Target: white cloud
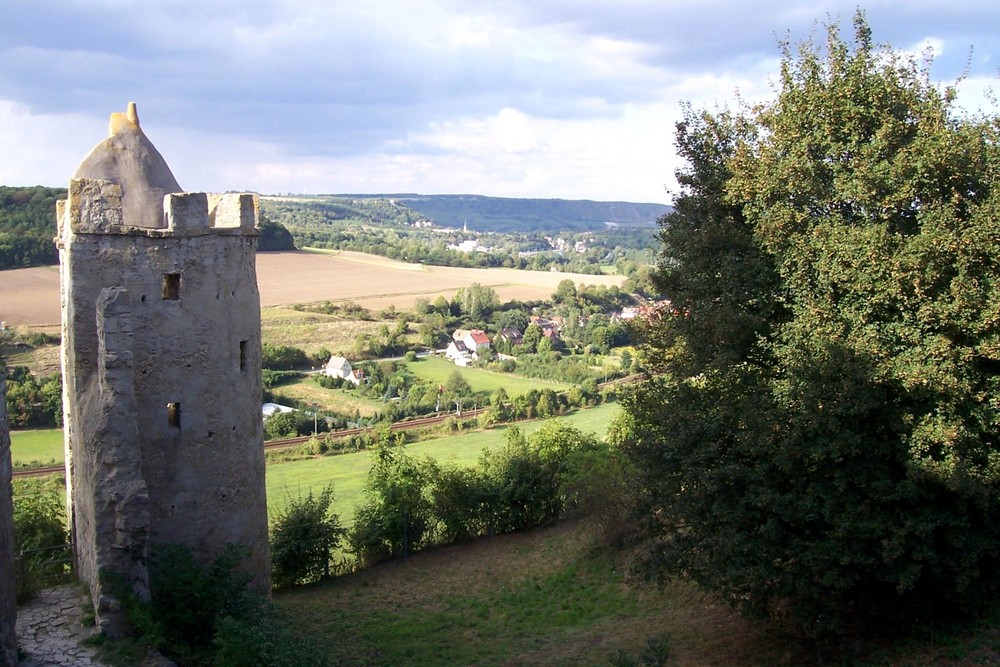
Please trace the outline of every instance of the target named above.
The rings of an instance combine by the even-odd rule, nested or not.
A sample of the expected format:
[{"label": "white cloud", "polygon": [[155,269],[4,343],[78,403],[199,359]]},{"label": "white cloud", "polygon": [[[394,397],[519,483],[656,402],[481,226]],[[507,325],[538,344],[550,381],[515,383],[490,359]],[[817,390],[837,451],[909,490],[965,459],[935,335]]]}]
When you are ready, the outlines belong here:
[{"label": "white cloud", "polygon": [[32,114],[27,107],[9,100],[0,100],[0,184],[13,185],[43,185],[54,186],[66,184],[76,167],[92,146],[105,136],[106,122],[94,117],[78,114]]},{"label": "white cloud", "polygon": [[[407,191],[661,201],[678,165],[671,142],[682,99],[696,106],[734,106],[737,93],[748,102],[769,98],[777,61],[776,35],[806,38],[820,22],[839,15],[848,36],[856,3],[838,0],[807,4],[797,0],[776,0],[765,12],[752,3],[712,0],[696,7],[674,0],[502,0],[479,4],[450,0],[323,3],[312,0],[177,0],[168,4],[131,0],[10,0],[0,33],[0,183],[63,185],[79,160],[103,136],[108,114],[136,99],[146,132],[164,155],[182,186],[197,190],[254,189],[264,192]],[[868,13],[876,38],[919,51],[930,44],[942,58],[933,75],[951,83],[964,70],[970,44],[976,44],[969,78],[960,86],[960,100],[985,108],[999,39],[990,28],[1000,19],[1000,8],[959,0],[946,7],[923,0],[908,4],[872,0]]]}]

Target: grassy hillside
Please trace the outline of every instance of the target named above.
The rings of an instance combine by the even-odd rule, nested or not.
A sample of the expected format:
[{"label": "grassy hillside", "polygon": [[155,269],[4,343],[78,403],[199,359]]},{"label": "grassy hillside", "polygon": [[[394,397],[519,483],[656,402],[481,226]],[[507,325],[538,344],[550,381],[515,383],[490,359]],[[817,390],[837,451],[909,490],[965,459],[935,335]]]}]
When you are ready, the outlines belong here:
[{"label": "grassy hillside", "polygon": [[528,533],[501,536],[464,545],[452,546],[308,587],[277,593],[275,602],[295,619],[298,630],[322,646],[336,665],[419,665],[423,667],[464,665],[573,666],[627,664],[622,658],[638,658],[643,651],[650,657],[673,659],[668,665],[725,665],[730,666],[806,664],[782,656],[783,647],[766,646],[747,623],[690,584],[673,583],[661,590],[629,583],[628,564],[621,557],[596,549],[596,531],[584,522],[571,522]]},{"label": "grassy hillside", "polygon": [[64,457],[64,442],[62,429],[36,429],[32,430],[16,431],[11,433],[11,451],[13,466],[19,466],[35,463],[43,465],[55,465],[62,464]]},{"label": "grassy hillside", "polygon": [[964,630],[873,642],[858,638],[837,646],[817,647],[746,621],[689,582],[670,581],[661,589],[632,577],[628,553],[613,553],[600,546],[598,530],[584,521],[562,523],[546,529],[446,547],[303,588],[279,591],[274,601],[294,619],[299,632],[322,645],[335,665],[449,666],[462,665],[559,666],[662,665],[672,667],[804,667],[820,665],[863,667],[968,667],[1000,664],[1000,624],[986,623]]}]

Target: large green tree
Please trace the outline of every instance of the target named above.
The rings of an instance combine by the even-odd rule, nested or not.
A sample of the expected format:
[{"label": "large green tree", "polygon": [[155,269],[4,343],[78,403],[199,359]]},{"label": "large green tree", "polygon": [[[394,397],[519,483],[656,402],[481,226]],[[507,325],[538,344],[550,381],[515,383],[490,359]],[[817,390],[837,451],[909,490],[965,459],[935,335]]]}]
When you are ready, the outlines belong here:
[{"label": "large green tree", "polygon": [[500,304],[496,291],[491,287],[477,283],[473,283],[467,287],[463,287],[456,291],[452,301],[457,307],[462,316],[471,321],[478,321],[488,317]]},{"label": "large green tree", "polygon": [[646,330],[647,357],[659,373],[628,397],[621,445],[642,472],[641,514],[652,537],[651,562],[660,573],[686,572],[745,611],[795,619],[812,632],[830,631],[864,618],[904,622],[923,616],[976,610],[996,592],[1000,526],[996,521],[1000,483],[1000,240],[996,225],[1000,208],[1000,124],[996,118],[960,114],[953,105],[954,91],[931,84],[926,65],[873,43],[863,15],[857,15],[851,44],[831,25],[825,42],[785,46],[776,100],[739,113],[687,113],[676,134],[685,161],[675,212],[661,220],[663,249],[657,279],[675,310]]}]

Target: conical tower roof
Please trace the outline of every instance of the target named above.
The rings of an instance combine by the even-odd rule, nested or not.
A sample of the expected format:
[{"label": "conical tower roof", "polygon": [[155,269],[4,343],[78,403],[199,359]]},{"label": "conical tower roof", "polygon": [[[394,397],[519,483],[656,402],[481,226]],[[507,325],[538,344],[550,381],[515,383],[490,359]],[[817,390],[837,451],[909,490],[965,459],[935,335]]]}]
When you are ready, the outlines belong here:
[{"label": "conical tower roof", "polygon": [[97,179],[110,181],[122,187],[124,221],[126,225],[150,228],[161,228],[165,226],[163,218],[163,196],[182,191],[166,162],[140,128],[135,102],[129,102],[127,113],[113,113],[110,120],[109,137],[95,147],[76,169],[73,178]]}]

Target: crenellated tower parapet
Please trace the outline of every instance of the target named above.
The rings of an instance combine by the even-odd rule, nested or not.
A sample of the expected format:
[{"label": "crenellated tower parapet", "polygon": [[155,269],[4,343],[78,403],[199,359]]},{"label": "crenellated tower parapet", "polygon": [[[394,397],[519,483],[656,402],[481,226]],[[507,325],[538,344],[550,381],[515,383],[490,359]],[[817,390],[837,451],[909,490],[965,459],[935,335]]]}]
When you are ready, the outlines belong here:
[{"label": "crenellated tower parapet", "polygon": [[57,202],[57,243],[66,244],[68,234],[101,234],[144,235],[151,238],[160,238],[208,234],[258,236],[259,201],[256,194],[240,193],[210,194],[202,193],[172,193],[165,196],[161,204],[163,226],[149,227],[126,224],[122,190],[121,186],[110,181],[97,179],[75,178],[70,181],[67,199]]}]

